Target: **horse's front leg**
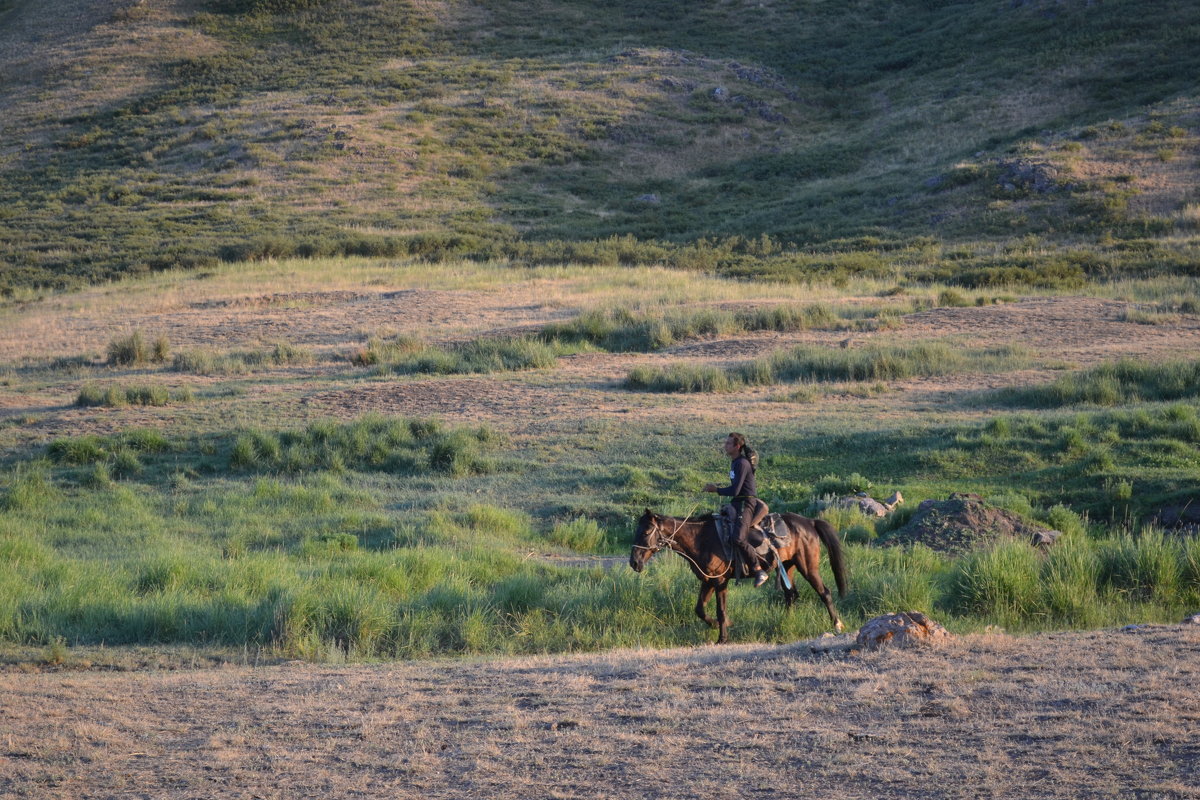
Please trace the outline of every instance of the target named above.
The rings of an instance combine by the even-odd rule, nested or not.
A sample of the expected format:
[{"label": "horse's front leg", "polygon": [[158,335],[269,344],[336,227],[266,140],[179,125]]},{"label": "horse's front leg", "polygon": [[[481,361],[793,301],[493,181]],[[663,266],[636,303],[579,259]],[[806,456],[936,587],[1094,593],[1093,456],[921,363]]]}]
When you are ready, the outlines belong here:
[{"label": "horse's front leg", "polygon": [[798,593],[793,576],[795,565],[793,561],[786,561],[780,568],[784,570],[791,588],[783,588],[785,607],[790,610],[798,597]]},{"label": "horse's front leg", "polygon": [[716,589],[717,599],[717,617],[719,632],[717,643],[719,644],[728,642],[728,620],[726,612],[726,605],[728,581],[721,581],[719,585]]},{"label": "horse's front leg", "polygon": [[695,609],[695,614],[710,627],[717,627],[717,621],[706,615],[706,605],[716,589],[714,581],[702,580],[697,603]]}]

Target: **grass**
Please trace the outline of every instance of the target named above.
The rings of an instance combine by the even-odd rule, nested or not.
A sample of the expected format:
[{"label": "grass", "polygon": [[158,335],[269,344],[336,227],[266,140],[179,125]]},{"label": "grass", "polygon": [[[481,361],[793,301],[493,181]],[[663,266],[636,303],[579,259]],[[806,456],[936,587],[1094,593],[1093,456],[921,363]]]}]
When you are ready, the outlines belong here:
[{"label": "grass", "polygon": [[660,350],[682,341],[702,337],[722,336],[751,331],[775,331],[786,332],[813,329],[838,329],[853,326],[826,305],[775,305],[732,311],[713,309],[691,310],[682,309],[657,312],[635,312],[625,308],[600,309],[586,312],[570,322],[546,325],[538,335],[545,341],[577,342],[590,344],[610,352],[649,352]]},{"label": "grass", "polygon": [[[629,508],[647,504],[684,514],[693,506],[688,488],[720,467],[714,454],[700,455],[681,431],[650,443],[640,430],[580,433],[604,458],[590,468],[581,453],[564,462],[507,444],[488,429],[450,429],[421,421],[371,417],[349,423],[321,422],[290,430],[251,429],[221,437],[171,436],[148,430],[58,439],[40,457],[9,466],[0,489],[0,606],[6,610],[0,640],[16,644],[187,644],[255,648],[308,659],[403,657],[475,653],[512,654],[699,643],[707,634],[691,617],[690,577],[682,560],[660,555],[647,574],[558,567],[525,556],[551,547],[584,553],[621,551],[628,542]],[[1063,546],[1043,555],[1023,544],[1004,544],[954,560],[928,551],[871,548],[849,517],[836,519],[848,539],[852,594],[839,603],[850,625],[882,611],[915,606],[961,630],[1001,624],[1015,631],[1118,624],[1130,619],[1170,621],[1200,602],[1200,554],[1195,539],[1126,527],[1121,518],[1099,526],[1071,509],[1089,509],[1091,521],[1130,503],[1130,493],[1100,489],[1136,467],[1139,500],[1162,499],[1191,468],[1182,450],[1174,466],[1162,459],[1163,441],[1185,434],[1190,407],[1168,405],[1157,411],[1008,419],[975,428],[901,437],[879,432],[839,446],[852,469],[838,469],[837,448],[806,431],[804,448],[792,447],[785,432],[751,434],[764,454],[762,494],[775,509],[804,508],[824,494],[894,485],[914,504],[940,493],[962,463],[986,465],[953,485],[976,490],[1067,532]],[[740,637],[779,642],[824,629],[819,604],[805,595],[795,617],[783,616],[770,594],[739,589],[735,599]],[[1066,441],[1079,431],[1099,431],[1112,463],[1097,474],[1092,450]],[[1161,477],[1156,487],[1142,465],[1152,461]],[[822,453],[810,466],[795,455],[804,452]],[[558,504],[528,500],[551,492]]]},{"label": "grass", "polygon": [[221,353],[205,349],[192,350],[176,353],[172,360],[171,367],[174,371],[202,375],[241,375],[263,367],[304,365],[311,364],[315,359],[311,351],[285,342],[277,342],[269,350],[252,350]]},{"label": "grass", "polygon": [[556,342],[549,343],[526,337],[500,338],[483,338],[445,346],[428,345],[403,337],[389,342],[372,341],[365,350],[356,352],[351,358],[355,363],[376,365],[378,374],[473,374],[535,369],[547,369],[556,365],[558,356],[570,351]]},{"label": "grass", "polygon": [[[621,5],[611,15],[589,0],[556,5],[515,0],[484,15],[443,18],[422,7],[326,0],[323,20],[309,6],[226,4],[185,10],[177,22],[145,9],[92,19],[76,45],[78,69],[5,100],[13,136],[26,143],[0,170],[5,294],[79,285],[172,268],[211,270],[222,264],[293,257],[506,258],[522,263],[668,264],[680,268],[786,280],[894,278],[911,264],[887,253],[947,242],[986,250],[1041,236],[1063,251],[1048,259],[980,254],[929,266],[970,286],[1071,286],[1110,267],[1100,236],[1119,244],[1153,240],[1164,257],[1127,259],[1160,273],[1190,266],[1194,243],[1172,237],[1193,231],[1187,198],[1163,170],[1191,173],[1195,108],[1186,79],[1197,36],[1195,8],[1175,1],[1147,16],[1132,2],[1057,10],[1053,19],[1028,6],[1001,10],[985,2],[877,13],[822,1],[795,15],[742,15],[716,6],[682,16],[664,8],[647,15]],[[1012,181],[1002,164],[1023,158],[1054,166],[1050,191]],[[54,70],[56,54],[34,43],[31,56]],[[555,35],[530,30],[529,19],[542,20]],[[980,33],[998,26],[1009,32],[1002,41]]]},{"label": "grass", "polygon": [[181,389],[174,392],[163,386],[154,384],[125,387],[110,386],[105,388],[90,383],[81,389],[74,404],[81,407],[101,407],[118,408],[126,405],[149,406],[165,406],[171,403],[188,403],[194,398],[188,389]]},{"label": "grass", "polygon": [[108,345],[108,363],[115,365],[128,366],[135,366],[150,363],[160,363],[166,360],[169,355],[169,340],[164,336],[158,336],[153,343],[147,343],[140,330],[136,330],[127,336],[115,338]]},{"label": "grass", "polygon": [[1156,364],[1126,359],[1068,375],[1046,385],[1002,390],[996,396],[1000,402],[1008,405],[1038,408],[1054,408],[1076,405],[1094,405],[1112,407],[1144,401],[1167,401],[1195,398],[1200,392],[1200,361],[1173,361]]},{"label": "grass", "polygon": [[709,365],[673,365],[662,368],[643,366],[632,369],[623,384],[630,389],[661,392],[728,392],[744,386],[773,385],[786,382],[828,382],[885,381],[976,371],[985,372],[1020,368],[1030,357],[1022,348],[1011,346],[973,350],[957,348],[938,341],[895,346],[870,344],[861,348],[845,349],[804,345],[724,369]]}]

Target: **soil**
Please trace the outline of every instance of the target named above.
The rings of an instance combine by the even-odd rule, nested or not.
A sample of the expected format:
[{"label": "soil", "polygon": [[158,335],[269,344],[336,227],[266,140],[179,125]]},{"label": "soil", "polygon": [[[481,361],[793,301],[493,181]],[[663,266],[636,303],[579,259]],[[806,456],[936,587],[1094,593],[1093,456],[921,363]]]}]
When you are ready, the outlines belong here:
[{"label": "soil", "polygon": [[[665,425],[680,419],[726,425],[730,419],[753,419],[765,423],[798,422],[807,417],[843,415],[850,424],[930,413],[987,414],[986,408],[961,401],[991,389],[1047,381],[1061,374],[1054,367],[1083,367],[1121,357],[1152,360],[1191,357],[1200,349],[1200,317],[1184,315],[1154,326],[1121,321],[1127,303],[1080,297],[1043,298],[992,306],[935,309],[907,316],[901,327],[880,332],[806,331],[791,333],[764,332],[683,342],[659,353],[587,353],[561,358],[555,369],[494,375],[376,377],[346,359],[370,334],[413,333],[433,341],[522,332],[568,316],[553,285],[542,283],[487,290],[372,290],[368,288],[212,295],[190,286],[156,298],[139,297],[128,310],[111,288],[31,305],[0,328],[0,361],[19,371],[42,369],[54,358],[97,352],[110,339],[137,327],[150,337],[166,334],[175,352],[202,346],[222,350],[260,348],[280,339],[311,350],[318,359],[312,366],[264,368],[246,376],[204,377],[171,372],[167,366],[100,372],[98,380],[125,384],[150,382],[193,388],[204,400],[193,405],[155,409],[77,409],[72,404],[86,378],[67,371],[28,381],[0,381],[0,424],[9,422],[15,442],[43,442],[61,435],[110,432],[135,425],[194,428],[198,417],[226,417],[231,403],[221,400],[221,388],[232,381],[268,407],[274,419],[300,422],[318,417],[353,418],[366,412],[439,417],[488,424],[515,435],[538,433],[564,420],[590,419]],[[856,348],[873,341],[902,342],[934,339],[968,347],[1020,344],[1045,366],[992,374],[960,374],[880,383],[867,392],[833,384],[794,398],[792,386],[760,387],[731,394],[667,395],[626,391],[620,384],[633,366],[680,362],[728,365],[802,342]],[[755,304],[720,303],[723,309]],[[255,403],[241,397],[239,409]]]},{"label": "soil", "polygon": [[63,800],[114,798],[487,798],[491,800],[629,798],[690,799],[817,797],[861,799],[1151,797],[1175,800],[1200,797],[1200,693],[1200,624],[1016,637],[995,633],[960,637],[935,647],[855,652],[850,636],[781,645],[736,645],[513,659],[416,662],[353,666],[293,664],[166,672],[0,673],[0,796]]},{"label": "soil", "polygon": [[879,543],[890,546],[910,545],[920,543],[934,550],[956,555],[988,545],[1001,539],[1019,539],[1033,543],[1046,538],[1055,539],[1057,532],[1031,525],[1012,512],[986,505],[977,494],[954,493],[945,501],[928,500],[922,503],[909,522],[882,538]]}]

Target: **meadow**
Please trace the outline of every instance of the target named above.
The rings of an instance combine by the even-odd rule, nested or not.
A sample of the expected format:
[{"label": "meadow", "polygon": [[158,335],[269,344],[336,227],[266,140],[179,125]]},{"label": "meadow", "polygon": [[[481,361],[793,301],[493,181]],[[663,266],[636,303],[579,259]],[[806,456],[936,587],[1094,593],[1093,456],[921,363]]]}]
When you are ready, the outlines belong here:
[{"label": "meadow", "polygon": [[[1043,292],[968,303],[949,286],[911,282],[902,295],[880,282],[872,294],[847,295],[838,285],[753,284],[678,270],[591,266],[536,268],[497,264],[302,260],[237,267],[206,278],[167,273],[4,308],[7,328],[43,331],[36,343],[17,334],[3,375],[5,456],[0,481],[0,635],[9,663],[72,663],[141,647],[327,661],[565,652],[700,644],[713,635],[692,617],[693,581],[682,559],[660,554],[642,576],[624,567],[633,521],[645,506],[684,516],[713,510],[698,488],[726,470],[716,444],[727,428],[743,429],[762,452],[761,494],[773,508],[829,517],[847,542],[851,592],[837,603],[851,628],[879,613],[912,608],[932,614],[955,631],[1040,631],[1174,621],[1200,606],[1200,540],[1155,522],[1162,509],[1187,507],[1194,495],[1200,422],[1190,345],[1200,328],[1188,305],[1197,288],[1183,278],[1093,285],[1090,293]],[[1048,553],[1011,541],[960,556],[884,544],[920,502],[964,490],[1065,535]],[[814,596],[787,613],[773,591],[734,587],[731,602],[735,641],[785,642],[820,634],[828,623]],[[731,379],[725,391],[683,394],[630,388],[628,375],[704,368]],[[900,489],[909,502],[882,521],[841,510],[820,511],[820,500],[861,490],[882,496]],[[1150,325],[1129,311],[1169,304],[1176,308]],[[1073,315],[1094,320],[1064,337]],[[394,327],[362,327],[377,317]]]}]

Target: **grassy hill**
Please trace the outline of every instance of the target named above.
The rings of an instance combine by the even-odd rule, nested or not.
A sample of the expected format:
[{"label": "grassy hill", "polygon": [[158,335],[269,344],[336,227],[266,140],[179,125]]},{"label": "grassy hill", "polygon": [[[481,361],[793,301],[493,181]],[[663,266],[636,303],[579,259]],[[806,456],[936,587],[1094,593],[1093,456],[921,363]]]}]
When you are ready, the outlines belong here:
[{"label": "grassy hill", "polygon": [[1032,279],[1192,268],[1198,222],[1200,10],[1185,2],[789,3],[416,2],[358,0],[5,0],[0,11],[0,288],[8,294],[36,285],[64,286],[147,270],[289,255],[473,256],[538,261],[662,262],[803,279],[815,268],[813,253],[855,254],[845,272],[947,274],[1000,267],[1002,281],[1025,281],[1005,246],[1030,235],[1054,251],[1055,264]]}]

